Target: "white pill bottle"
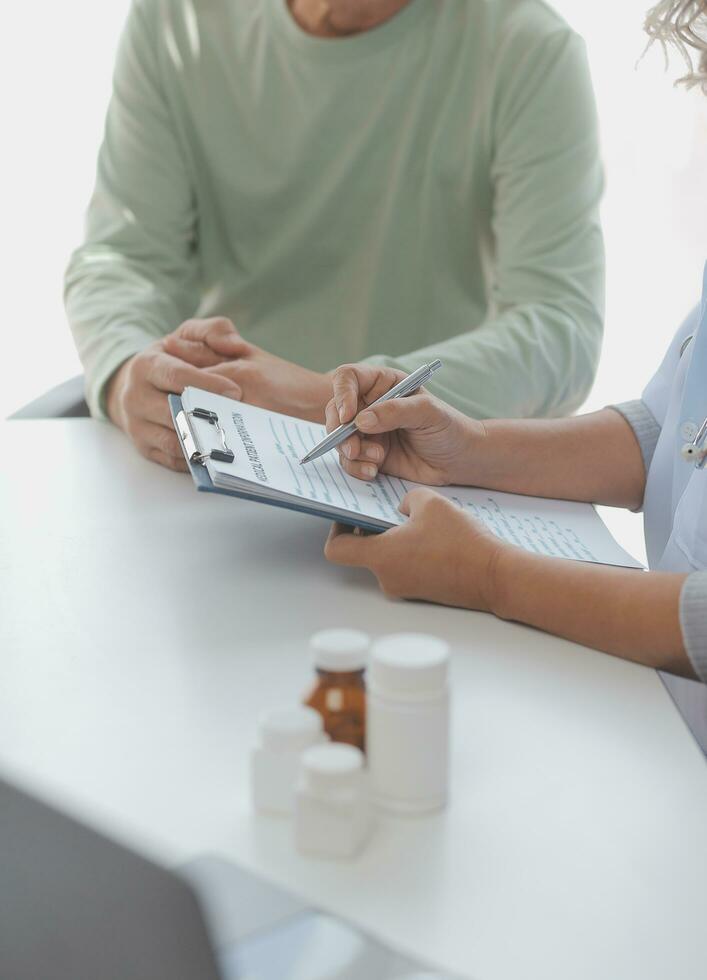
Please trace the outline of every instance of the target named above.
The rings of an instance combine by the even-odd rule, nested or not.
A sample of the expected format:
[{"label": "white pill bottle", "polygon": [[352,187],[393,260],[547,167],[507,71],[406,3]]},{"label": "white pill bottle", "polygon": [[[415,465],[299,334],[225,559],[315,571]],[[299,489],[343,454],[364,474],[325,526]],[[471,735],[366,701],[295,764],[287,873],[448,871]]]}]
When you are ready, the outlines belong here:
[{"label": "white pill bottle", "polygon": [[261,717],[259,725],[259,743],[251,753],[251,790],[253,803],[256,810],[273,813],[290,814],[294,809],[295,789],[299,773],[301,755],[310,747],[326,741],[327,736],[323,733],[321,716],[309,707],[294,707],[268,711]]},{"label": "white pill bottle", "polygon": [[372,799],[381,808],[400,813],[425,813],[445,807],[448,795],[449,767],[449,698],[448,679],[449,647],[443,640],[424,634],[402,633],[384,637],[374,643],[370,654],[367,708],[367,749]]},{"label": "white pill bottle", "polygon": [[364,780],[364,755],[358,748],[344,743],[335,743],[311,747],[301,756],[300,775],[295,798],[295,841],[300,852],[330,857],[351,857],[359,851],[368,836],[370,825],[370,807]]}]

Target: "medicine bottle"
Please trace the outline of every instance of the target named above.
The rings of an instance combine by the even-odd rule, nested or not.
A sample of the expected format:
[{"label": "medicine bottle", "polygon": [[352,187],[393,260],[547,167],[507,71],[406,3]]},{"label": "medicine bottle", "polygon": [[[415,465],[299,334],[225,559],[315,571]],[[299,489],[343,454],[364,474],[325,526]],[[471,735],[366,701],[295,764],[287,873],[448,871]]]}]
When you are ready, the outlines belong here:
[{"label": "medicine bottle", "polygon": [[370,830],[370,809],[363,772],[364,757],[360,750],[350,745],[329,743],[308,749],[301,757],[300,776],[296,791],[295,818],[295,834],[297,847],[302,853],[341,858],[353,856],[362,846]]},{"label": "medicine bottle", "polygon": [[276,813],[291,813],[294,808],[295,787],[299,774],[300,759],[303,752],[310,747],[326,740],[320,715],[309,707],[299,707],[272,710],[262,716],[259,727],[259,744],[251,753],[251,785],[253,804],[257,810]]},{"label": "medicine bottle", "polygon": [[310,649],[318,680],[303,702],[318,711],[322,715],[324,729],[332,741],[351,744],[364,752],[365,746],[365,703],[366,699],[364,674],[370,643],[368,635],[358,630],[346,629],[331,629],[315,633],[310,640]]},{"label": "medicine bottle", "polygon": [[443,807],[447,801],[449,741],[448,644],[432,636],[400,633],[382,638],[374,643],[371,651],[368,682],[367,730],[367,751],[373,802],[384,808],[395,812],[420,813]]}]

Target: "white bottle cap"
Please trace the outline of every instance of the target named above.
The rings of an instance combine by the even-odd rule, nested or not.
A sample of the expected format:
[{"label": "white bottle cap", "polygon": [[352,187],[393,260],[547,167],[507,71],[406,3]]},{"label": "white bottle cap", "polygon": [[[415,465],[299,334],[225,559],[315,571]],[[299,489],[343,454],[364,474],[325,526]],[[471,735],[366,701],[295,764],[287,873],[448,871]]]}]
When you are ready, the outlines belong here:
[{"label": "white bottle cap", "polygon": [[384,637],[375,642],[372,648],[369,675],[369,686],[383,693],[415,696],[440,693],[446,685],[449,656],[449,647],[445,641],[430,635],[411,633],[400,633]]},{"label": "white bottle cap", "polygon": [[317,711],[309,707],[303,706],[290,708],[270,710],[261,717],[259,729],[263,747],[278,752],[300,752],[318,741],[322,734],[322,717]]},{"label": "white bottle cap", "polygon": [[342,743],[330,743],[311,747],[304,752],[301,759],[301,768],[310,787],[315,791],[327,792],[356,787],[363,766],[364,758],[362,752],[356,747]]},{"label": "white bottle cap", "polygon": [[313,657],[314,666],[320,669],[339,672],[346,672],[360,670],[366,667],[368,650],[370,645],[370,637],[362,631],[351,629],[331,629],[317,632],[311,637],[310,646]]}]

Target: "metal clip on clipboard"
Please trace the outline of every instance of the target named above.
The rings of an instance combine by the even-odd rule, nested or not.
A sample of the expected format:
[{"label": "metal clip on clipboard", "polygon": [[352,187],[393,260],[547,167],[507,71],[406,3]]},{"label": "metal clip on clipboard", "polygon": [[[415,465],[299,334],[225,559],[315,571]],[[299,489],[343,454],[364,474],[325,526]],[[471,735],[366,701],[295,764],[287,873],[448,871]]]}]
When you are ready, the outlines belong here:
[{"label": "metal clip on clipboard", "polygon": [[[219,421],[217,413],[206,409],[196,408],[189,412],[182,409],[176,416],[177,426],[187,455],[190,462],[197,462],[203,465],[207,459],[230,463],[234,462],[235,454],[227,445],[225,432]],[[221,448],[212,449],[208,452],[200,452],[187,416],[192,416],[210,423],[219,435]]]}]

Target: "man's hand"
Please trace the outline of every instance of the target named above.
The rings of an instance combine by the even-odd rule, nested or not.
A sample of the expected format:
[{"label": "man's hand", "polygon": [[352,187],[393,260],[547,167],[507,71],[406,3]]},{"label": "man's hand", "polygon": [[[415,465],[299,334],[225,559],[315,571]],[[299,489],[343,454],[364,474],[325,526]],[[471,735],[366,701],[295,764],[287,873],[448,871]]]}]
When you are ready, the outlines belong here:
[{"label": "man's hand", "polygon": [[273,355],[242,338],[231,321],[225,318],[187,321],[164,339],[164,347],[167,352],[205,370],[209,374],[225,378],[237,385],[242,393],[241,399],[246,403],[312,421],[324,422],[324,409],[332,394],[332,386],[329,376],[312,371]]},{"label": "man's hand", "polygon": [[409,520],[380,534],[364,536],[351,533],[339,525],[333,526],[325,547],[325,556],[334,563],[368,568],[376,576],[383,591],[389,596],[432,601],[441,604],[494,612],[496,603],[495,569],[501,553],[518,551],[501,541],[479,521],[469,516],[457,506],[432,490],[416,489],[407,494],[400,506],[401,512],[409,516]]},{"label": "man's hand", "polygon": [[141,352],[125,361],[112,377],[107,392],[107,412],[113,422],[123,429],[144,456],[174,470],[186,471],[187,467],[173,426],[167,400],[167,393],[181,394],[185,387],[194,386],[231,398],[240,399],[240,389],[232,380],[187,363],[165,351],[163,341],[157,341]]}]

